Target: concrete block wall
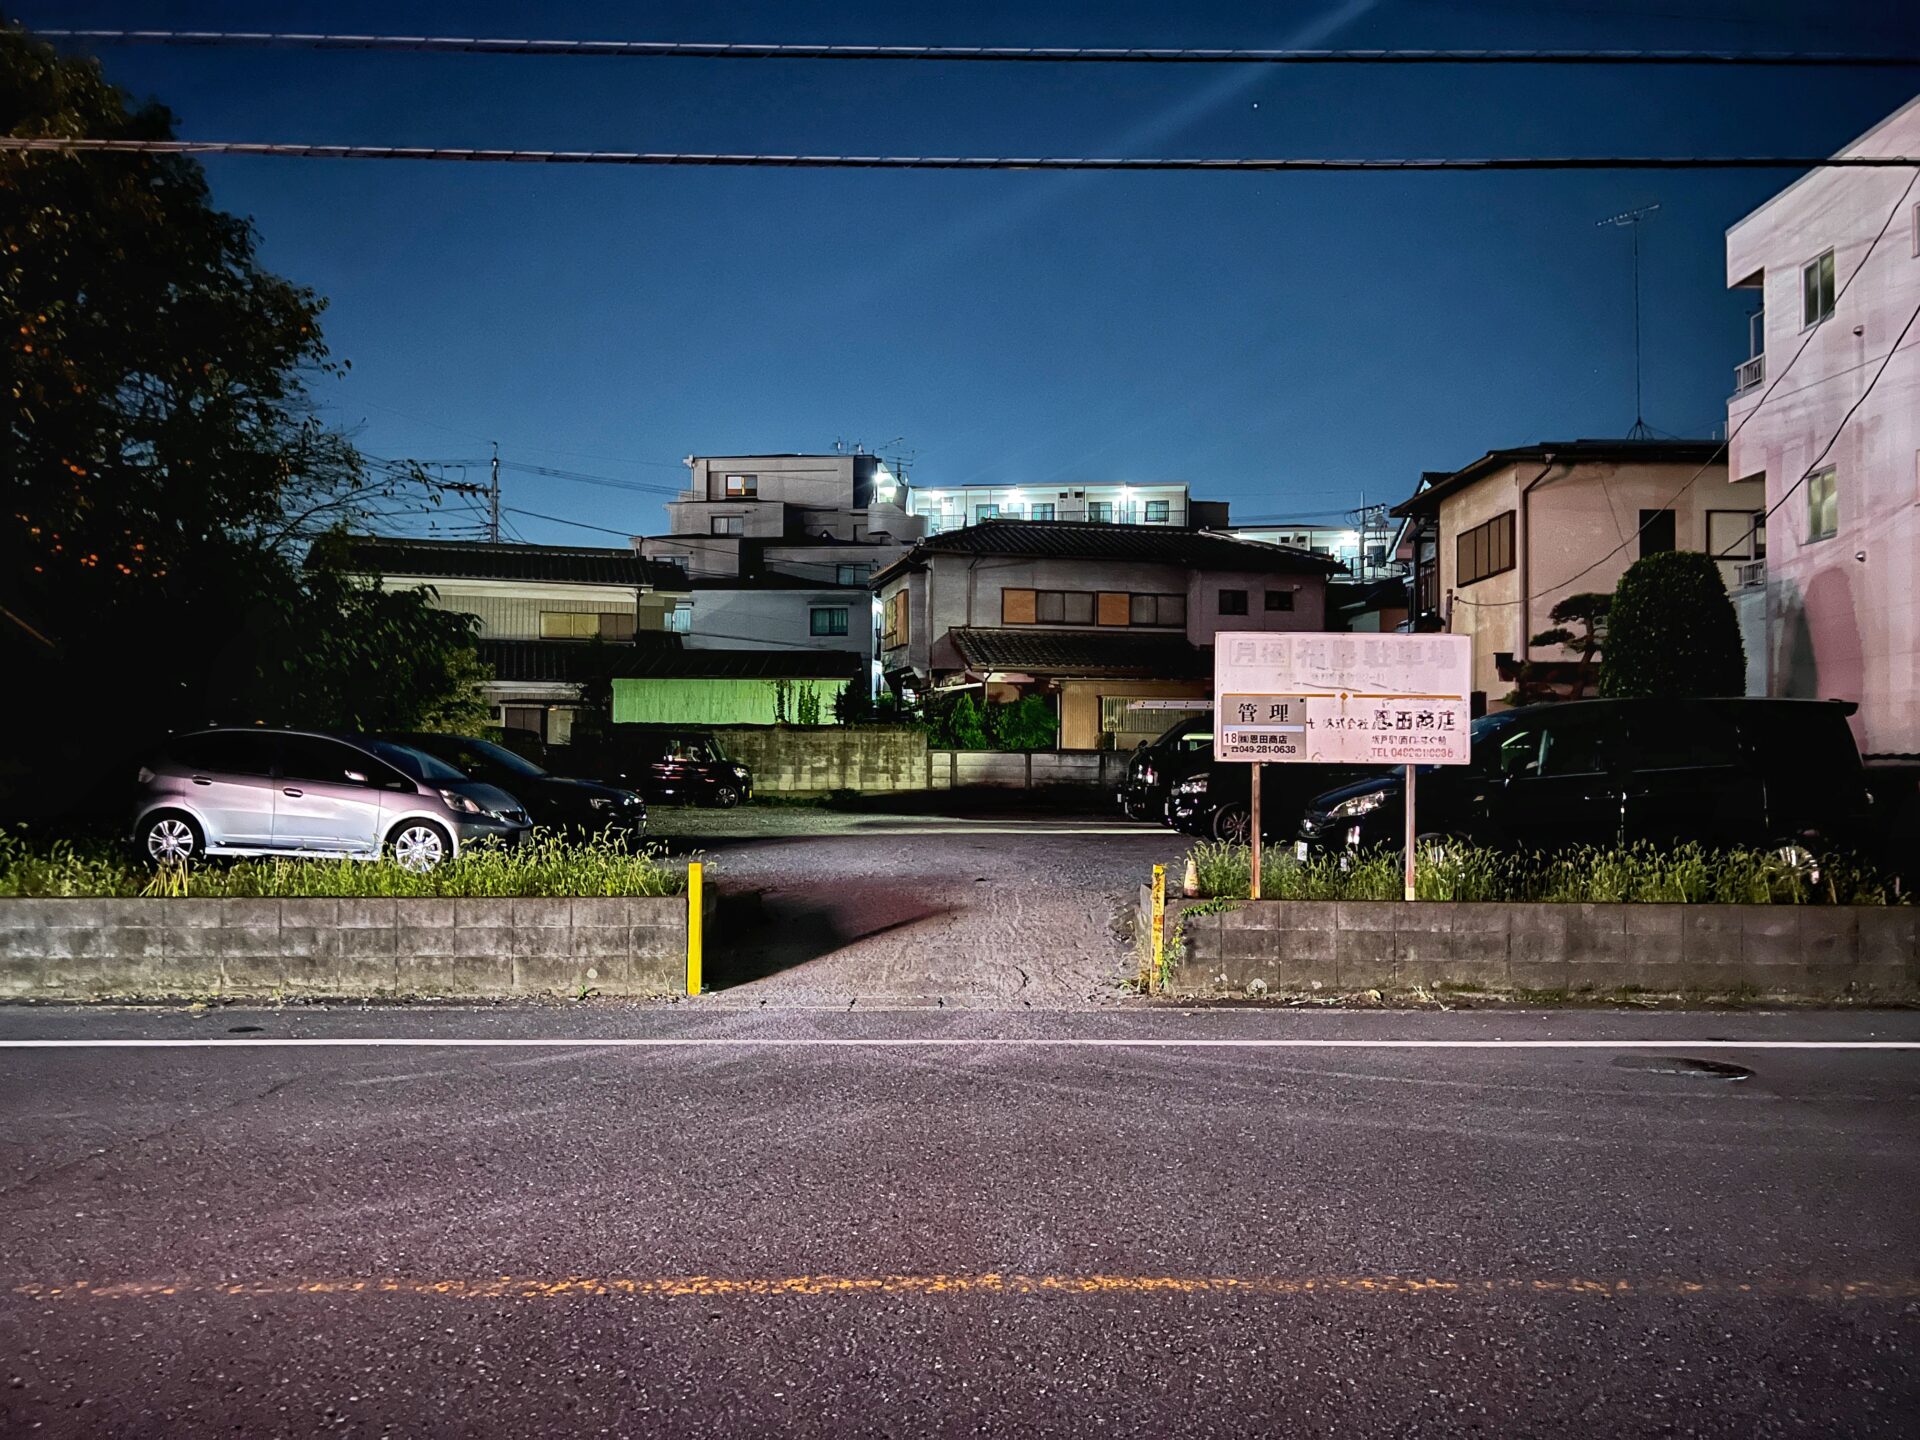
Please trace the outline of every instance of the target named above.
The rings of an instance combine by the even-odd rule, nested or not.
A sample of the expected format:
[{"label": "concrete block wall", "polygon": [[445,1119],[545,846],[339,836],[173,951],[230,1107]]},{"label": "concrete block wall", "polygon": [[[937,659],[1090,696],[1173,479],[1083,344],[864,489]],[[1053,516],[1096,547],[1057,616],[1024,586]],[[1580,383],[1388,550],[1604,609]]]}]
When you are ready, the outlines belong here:
[{"label": "concrete block wall", "polygon": [[584,986],[605,995],[644,996],[684,992],[687,934],[685,897],[579,897],[539,899],[0,899],[0,998],[57,1000],[210,995],[233,997],[527,996],[577,994]]},{"label": "concrete block wall", "polygon": [[1393,990],[1461,986],[1502,990],[1708,992],[1823,998],[1920,999],[1920,907],[1888,907],[1441,903],[1248,901],[1227,912],[1181,917],[1186,953],[1168,980],[1172,994],[1245,994],[1257,979],[1270,992]]}]

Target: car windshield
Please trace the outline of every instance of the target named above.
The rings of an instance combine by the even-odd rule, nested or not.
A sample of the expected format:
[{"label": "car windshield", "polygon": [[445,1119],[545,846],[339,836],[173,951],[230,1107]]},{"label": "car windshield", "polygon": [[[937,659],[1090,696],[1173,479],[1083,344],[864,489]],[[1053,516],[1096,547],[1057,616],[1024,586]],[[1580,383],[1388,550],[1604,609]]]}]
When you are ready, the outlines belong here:
[{"label": "car windshield", "polygon": [[[1470,763],[1476,765],[1490,765],[1495,763],[1489,758],[1501,735],[1516,723],[1514,712],[1498,712],[1485,715],[1473,721],[1470,728]],[[1429,774],[1449,767],[1429,764],[1417,767],[1418,774]]]},{"label": "car windshield", "polygon": [[413,779],[437,784],[465,781],[468,777],[452,766],[418,749],[379,740],[366,740],[358,742],[366,749]]},{"label": "car windshield", "polygon": [[483,756],[510,774],[524,778],[544,778],[549,772],[516,753],[498,744],[478,739],[463,739],[458,744]]}]

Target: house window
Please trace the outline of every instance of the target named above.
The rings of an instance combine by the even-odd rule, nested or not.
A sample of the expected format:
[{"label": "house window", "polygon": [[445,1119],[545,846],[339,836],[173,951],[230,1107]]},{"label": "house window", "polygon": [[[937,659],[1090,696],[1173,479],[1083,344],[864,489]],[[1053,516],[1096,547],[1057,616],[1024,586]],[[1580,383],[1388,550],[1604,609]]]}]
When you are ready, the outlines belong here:
[{"label": "house window", "polygon": [[1639,555],[1643,558],[1651,554],[1672,552],[1676,547],[1676,527],[1675,512],[1670,509],[1655,510],[1642,508],[1639,513]]},{"label": "house window", "polygon": [[1269,589],[1265,591],[1264,607],[1267,612],[1292,612],[1295,606],[1295,593],[1291,590],[1279,590]]},{"label": "house window", "polygon": [[1113,506],[1111,502],[1089,501],[1086,506],[1088,522],[1111,523],[1113,516]]},{"label": "house window", "polygon": [[1034,624],[1090,625],[1094,623],[1095,600],[1093,594],[1086,592],[1038,591],[1035,595]]},{"label": "house window", "polygon": [[1456,569],[1456,585],[1465,586],[1512,569],[1514,565],[1515,514],[1510,510],[1457,536]]},{"label": "house window", "polygon": [[974,511],[976,523],[982,522],[999,518],[1001,508],[996,504],[977,504]]},{"label": "house window", "polygon": [[838,564],[836,568],[836,584],[844,586],[858,586],[866,583],[871,573],[871,566],[852,564]]},{"label": "house window", "polygon": [[625,613],[604,613],[540,612],[540,638],[578,640],[598,638],[629,642],[634,636],[634,615]]},{"label": "house window", "polygon": [[668,633],[689,634],[693,606],[691,604],[675,604],[665,611],[665,628]]},{"label": "house window", "polygon": [[1759,511],[1709,511],[1706,516],[1708,556],[1717,560],[1748,560],[1764,557],[1764,532]]},{"label": "house window", "polygon": [[1166,500],[1150,500],[1145,503],[1145,520],[1149,523],[1163,523],[1170,521],[1170,502]]},{"label": "house window", "polygon": [[1833,537],[1837,533],[1838,517],[1838,501],[1836,468],[1829,466],[1807,477],[1808,509],[1808,541],[1817,541]]},{"label": "house window", "polygon": [[1223,615],[1238,615],[1243,616],[1248,614],[1248,591],[1242,588],[1223,589],[1218,592],[1218,614]]},{"label": "house window", "polygon": [[1806,263],[1802,269],[1803,291],[1803,328],[1813,326],[1831,317],[1835,307],[1835,286],[1834,251],[1828,250],[1816,259]]},{"label": "house window", "polygon": [[1055,503],[1048,503],[1036,503],[1031,506],[1030,518],[1037,521],[1051,521],[1055,519]]},{"label": "house window", "polygon": [[724,492],[727,498],[752,498],[757,496],[757,475],[747,474],[729,474],[724,477]]},{"label": "house window", "polygon": [[1158,626],[1163,627],[1184,626],[1186,619],[1186,596],[1182,594],[1134,594],[1131,598],[1131,624],[1137,626]]},{"label": "house window", "polygon": [[848,634],[849,610],[845,607],[815,608],[810,610],[810,634],[814,636],[844,636]]},{"label": "house window", "polygon": [[718,536],[739,536],[743,534],[743,516],[713,516],[710,522],[711,534]]}]

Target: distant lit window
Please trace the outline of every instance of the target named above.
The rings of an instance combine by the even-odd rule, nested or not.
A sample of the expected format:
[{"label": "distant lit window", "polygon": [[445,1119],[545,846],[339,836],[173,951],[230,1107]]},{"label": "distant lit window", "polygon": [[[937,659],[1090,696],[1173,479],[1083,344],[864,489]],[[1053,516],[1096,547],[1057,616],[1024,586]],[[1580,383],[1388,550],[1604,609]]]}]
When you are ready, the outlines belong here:
[{"label": "distant lit window", "polygon": [[980,504],[975,507],[975,522],[982,522],[999,518],[1001,508],[996,504]]},{"label": "distant lit window", "polygon": [[671,606],[665,613],[665,628],[669,633],[685,634],[690,633],[692,607],[689,603]]},{"label": "distant lit window", "polygon": [[1149,523],[1163,523],[1170,521],[1170,502],[1165,500],[1150,500],[1145,503],[1145,520]]},{"label": "distant lit window", "polygon": [[542,612],[540,616],[540,634],[543,639],[585,639],[600,638],[623,641],[632,640],[634,633],[634,616],[626,613],[596,613]]},{"label": "distant lit window", "polygon": [[1113,506],[1111,502],[1089,501],[1087,505],[1087,520],[1093,522],[1110,523],[1113,518]]},{"label": "distant lit window", "polygon": [[743,534],[744,522],[741,516],[713,516],[710,523],[711,533],[718,536],[739,536]]},{"label": "distant lit window", "polygon": [[831,608],[815,608],[810,611],[810,634],[814,636],[844,636],[848,634],[849,612],[845,607]]},{"label": "distant lit window", "polygon": [[1831,317],[1835,307],[1835,281],[1834,252],[1830,250],[1803,266],[1803,327],[1811,327]]},{"label": "distant lit window", "polygon": [[727,498],[751,498],[757,496],[757,474],[727,474],[724,479],[724,490]]},{"label": "distant lit window", "polygon": [[1808,540],[1816,541],[1836,536],[1838,525],[1838,497],[1836,469],[1828,467],[1809,476],[1806,482],[1808,498]]},{"label": "distant lit window", "polygon": [[1051,503],[1035,503],[1030,508],[1030,518],[1037,521],[1050,521],[1055,519],[1055,505]]},{"label": "distant lit window", "polygon": [[1232,615],[1243,616],[1248,614],[1248,590],[1236,588],[1237,589],[1223,589],[1218,592],[1218,613],[1222,615]]}]

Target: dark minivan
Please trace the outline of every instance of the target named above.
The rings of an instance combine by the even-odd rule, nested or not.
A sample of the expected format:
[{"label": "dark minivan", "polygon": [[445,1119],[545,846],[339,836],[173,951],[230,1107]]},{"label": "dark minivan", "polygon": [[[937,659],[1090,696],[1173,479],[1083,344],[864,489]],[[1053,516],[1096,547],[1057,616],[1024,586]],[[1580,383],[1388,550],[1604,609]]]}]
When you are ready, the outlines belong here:
[{"label": "dark minivan", "polygon": [[668,804],[732,807],[752,798],[752,772],[725,755],[715,736],[694,730],[641,730],[629,734],[618,728],[613,738],[598,747],[573,746],[570,755],[570,767],[612,784],[639,790],[647,800]]},{"label": "dark minivan", "polygon": [[[1516,850],[1544,850],[1638,842],[1777,849],[1801,863],[1828,852],[1859,850],[1868,844],[1870,803],[1863,766],[1847,720],[1857,707],[1841,701],[1724,698],[1673,700],[1592,700],[1523,707],[1487,715],[1474,723],[1470,764],[1420,769],[1416,799],[1418,835]],[[1315,796],[1301,822],[1297,851],[1301,856],[1400,845],[1403,834],[1402,782],[1398,773]]]},{"label": "dark minivan", "polygon": [[556,775],[503,746],[479,738],[433,733],[405,733],[393,737],[397,742],[433,756],[474,779],[512,793],[527,810],[536,826],[556,831],[607,835],[617,840],[634,841],[645,835],[646,809],[641,797],[632,790]]},{"label": "dark minivan", "polygon": [[1166,822],[1167,801],[1174,783],[1211,762],[1213,740],[1210,716],[1184,716],[1153,740],[1139,744],[1128,758],[1127,773],[1114,798],[1127,818]]}]

